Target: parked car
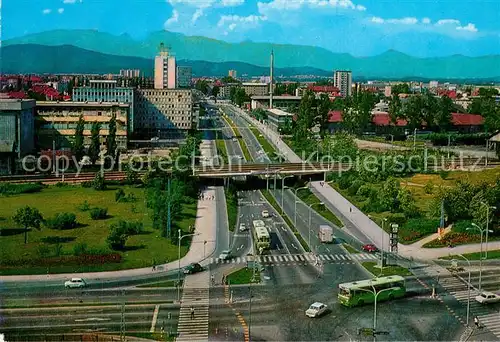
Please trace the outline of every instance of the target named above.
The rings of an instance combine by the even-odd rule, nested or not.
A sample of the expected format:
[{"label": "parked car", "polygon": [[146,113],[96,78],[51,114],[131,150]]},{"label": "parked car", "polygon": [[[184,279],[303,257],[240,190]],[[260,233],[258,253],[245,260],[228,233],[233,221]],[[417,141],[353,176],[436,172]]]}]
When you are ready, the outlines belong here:
[{"label": "parked car", "polygon": [[184,268],[184,274],[192,274],[197,273],[203,271],[203,267],[198,263],[192,263]]},{"label": "parked car", "polygon": [[225,250],[219,255],[219,259],[222,260],[229,260],[231,257],[230,251],[229,250]]},{"label": "parked car", "polygon": [[72,279],[65,282],[64,284],[65,288],[83,288],[87,286],[86,282],[81,278],[72,278]]},{"label": "parked car", "polygon": [[305,312],[306,316],[313,318],[318,317],[325,313],[327,309],[327,305],[320,302],[316,302],[312,304],[311,305]]},{"label": "parked car", "polygon": [[241,223],[239,227],[239,231],[242,232],[246,231],[247,229],[247,227],[245,223]]},{"label": "parked car", "polygon": [[269,212],[268,210],[263,210],[262,213],[262,217],[264,218],[268,218],[270,217]]},{"label": "parked car", "polygon": [[362,250],[366,252],[373,253],[378,251],[378,249],[375,245],[371,244],[365,244],[362,248]]},{"label": "parked car", "polygon": [[500,302],[500,297],[499,295],[492,292],[482,292],[477,296],[475,297],[476,301],[482,304],[487,304]]}]

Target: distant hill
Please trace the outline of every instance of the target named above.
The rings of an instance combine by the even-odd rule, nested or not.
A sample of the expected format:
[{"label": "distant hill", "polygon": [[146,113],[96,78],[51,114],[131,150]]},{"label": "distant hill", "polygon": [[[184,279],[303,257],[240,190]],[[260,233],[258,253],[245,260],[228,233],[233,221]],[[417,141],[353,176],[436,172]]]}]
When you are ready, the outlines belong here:
[{"label": "distant hill", "polygon": [[[334,53],[323,48],[285,44],[256,43],[252,42],[232,43],[201,37],[191,36],[165,31],[155,32],[139,42],[126,35],[116,36],[94,30],[55,30],[2,41],[3,48],[21,44],[34,44],[52,46],[71,45],[84,49],[110,55],[131,58],[130,56],[151,60],[157,52],[161,42],[170,47],[179,60],[204,61],[212,63],[239,62],[254,66],[268,67],[270,51],[275,50],[275,66],[279,68],[300,68],[311,67],[314,71],[321,70],[327,71],[330,76],[333,70],[346,69],[353,70],[353,76],[374,79],[386,78],[397,79],[407,78],[440,79],[500,79],[500,56],[469,57],[458,55],[436,58],[417,58],[392,50],[377,56],[367,57],[355,57],[348,54]],[[236,69],[240,75],[246,72]]]},{"label": "distant hill", "polygon": [[[139,69],[143,75],[152,76],[154,65],[153,59],[149,59],[137,57],[109,55],[79,48],[71,45],[49,46],[30,44],[24,45],[10,45],[0,49],[3,73],[97,73],[101,74],[110,73],[119,73],[120,69]],[[218,63],[202,61],[179,60],[177,65],[192,66],[194,76],[226,76],[229,69],[238,70],[239,74],[247,74],[251,76],[267,75],[270,70],[266,67],[262,67],[240,62],[224,62]],[[304,67],[305,68],[276,68],[276,75],[290,76],[304,73],[322,76],[331,76],[330,72],[318,69]]]}]

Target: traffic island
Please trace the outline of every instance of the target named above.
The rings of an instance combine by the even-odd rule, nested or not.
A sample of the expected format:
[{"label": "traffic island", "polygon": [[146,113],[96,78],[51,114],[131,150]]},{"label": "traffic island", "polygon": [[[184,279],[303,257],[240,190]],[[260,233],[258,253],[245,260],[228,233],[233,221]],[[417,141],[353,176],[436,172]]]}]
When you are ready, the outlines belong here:
[{"label": "traffic island", "polygon": [[403,267],[397,266],[386,266],[381,269],[377,262],[364,262],[360,264],[369,272],[378,277],[387,276],[397,275],[404,276],[411,276],[412,274],[408,269]]},{"label": "traffic island", "polygon": [[231,273],[226,276],[226,284],[234,285],[251,284],[249,283],[255,284],[260,283],[261,279],[259,271],[252,268],[245,267]]},{"label": "traffic island", "polygon": [[342,245],[348,253],[352,254],[356,254],[361,252],[359,251],[350,245],[351,244],[344,243]]}]

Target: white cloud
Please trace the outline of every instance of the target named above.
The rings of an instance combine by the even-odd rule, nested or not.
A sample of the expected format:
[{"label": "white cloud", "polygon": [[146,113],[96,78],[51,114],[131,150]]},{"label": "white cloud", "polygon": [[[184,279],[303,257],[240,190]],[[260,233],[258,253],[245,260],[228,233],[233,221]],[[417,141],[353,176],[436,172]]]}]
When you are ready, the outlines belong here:
[{"label": "white cloud", "polygon": [[237,24],[235,23],[233,23],[229,25],[228,28],[231,32],[232,31],[236,28]]},{"label": "white cloud", "polygon": [[370,21],[377,24],[382,24],[386,23],[391,24],[414,25],[418,23],[418,19],[417,19],[413,17],[407,17],[399,19],[385,19],[378,17],[371,17]]},{"label": "white cloud", "polygon": [[254,25],[267,20],[267,17],[263,16],[252,15],[248,16],[228,15],[221,15],[219,22],[218,22],[217,26],[221,27],[225,25],[226,22],[233,23],[237,23]]},{"label": "white cloud", "polygon": [[268,3],[258,2],[257,4],[259,13],[266,15],[271,11],[289,11],[298,10],[303,7],[314,8],[318,8],[323,9],[327,7],[334,8],[343,8],[355,10],[360,11],[366,11],[366,7],[362,5],[356,5],[350,0],[274,0]]},{"label": "white cloud", "polygon": [[196,22],[199,18],[203,16],[204,12],[203,13],[203,8],[198,8],[194,13],[192,17],[191,21],[193,24],[196,23]]},{"label": "white cloud", "polygon": [[49,14],[53,11],[50,9],[45,9],[41,12],[44,14]]},{"label": "white cloud", "polygon": [[356,5],[356,9],[359,11],[366,11],[366,7],[362,5]]},{"label": "white cloud", "polygon": [[423,24],[430,24],[431,22],[430,18],[423,18],[422,21]]},{"label": "white cloud", "polygon": [[478,30],[473,23],[469,23],[465,26],[460,26],[456,27],[457,30],[464,31],[474,32],[478,32]]},{"label": "white cloud", "polygon": [[224,7],[233,7],[241,5],[246,1],[244,0],[221,0],[221,5]]},{"label": "white cloud", "polygon": [[172,14],[172,16],[165,22],[165,26],[171,25],[172,24],[178,22],[179,16],[179,12],[177,10],[173,9]]},{"label": "white cloud", "polygon": [[75,4],[77,2],[81,3],[84,1],[82,0],[63,0],[63,3],[66,4]]},{"label": "white cloud", "polygon": [[460,25],[460,21],[455,19],[442,19],[437,21],[436,25],[440,26],[445,25]]},{"label": "white cloud", "polygon": [[379,17],[372,17],[370,20],[371,22],[379,24],[383,24],[384,23],[384,19]]},{"label": "white cloud", "polygon": [[64,8],[59,8],[58,11],[59,14],[62,14],[64,12]]}]

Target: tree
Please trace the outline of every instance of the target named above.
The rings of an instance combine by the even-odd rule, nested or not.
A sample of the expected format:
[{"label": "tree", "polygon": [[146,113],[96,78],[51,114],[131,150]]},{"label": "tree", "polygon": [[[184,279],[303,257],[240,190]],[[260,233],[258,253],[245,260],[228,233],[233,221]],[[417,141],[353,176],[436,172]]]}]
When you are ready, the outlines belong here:
[{"label": "tree", "polygon": [[92,188],[95,190],[101,191],[106,189],[106,186],[104,178],[101,172],[97,172],[92,182]]},{"label": "tree", "polygon": [[480,88],[479,89],[479,96],[482,97],[490,97],[498,95],[498,90],[495,88],[486,88],[482,87]]},{"label": "tree", "polygon": [[244,89],[240,87],[239,87],[235,89],[234,98],[233,102],[239,107],[240,107],[245,103],[243,102],[247,102],[251,99],[250,98],[246,93]]},{"label": "tree", "polygon": [[116,140],[116,133],[117,129],[116,120],[116,115],[114,112],[109,122],[109,129],[108,136],[106,140],[106,150],[107,148],[106,154],[114,159],[116,156],[117,145]]},{"label": "tree", "polygon": [[81,161],[81,160],[84,155],[84,134],[83,136],[85,126],[85,122],[83,116],[84,115],[80,115],[75,131],[75,138],[73,146],[73,153],[75,156],[77,160],[77,162]]},{"label": "tree", "polygon": [[402,106],[401,101],[398,95],[393,95],[390,101],[389,106],[389,115],[392,123],[395,124],[397,123],[397,120],[403,116],[402,110]]},{"label": "tree", "polygon": [[219,95],[220,91],[220,87],[216,85],[215,84],[212,88],[212,96],[217,97]]},{"label": "tree", "polygon": [[241,82],[234,78],[230,76],[225,76],[225,77],[221,79],[221,82],[225,84],[230,83],[241,83]]},{"label": "tree", "polygon": [[27,244],[27,234],[29,228],[33,228],[39,230],[44,220],[42,214],[38,210],[38,209],[27,206],[18,209],[13,217],[14,222],[24,227],[24,243]]},{"label": "tree", "polygon": [[208,82],[205,80],[198,80],[195,84],[195,88],[204,94],[208,94],[209,86],[208,87]]},{"label": "tree", "polygon": [[411,96],[405,104],[404,103],[403,109],[404,117],[407,121],[410,129],[420,128],[422,126],[423,116],[422,110],[423,106],[422,99],[420,96]]},{"label": "tree", "polygon": [[329,126],[329,114],[331,103],[330,105],[330,100],[327,94],[321,94],[317,106],[317,111],[318,117],[320,121],[320,133],[322,138],[324,138]]},{"label": "tree", "polygon": [[454,106],[453,101],[447,96],[442,96],[438,102],[438,108],[434,120],[434,124],[442,131],[447,131],[450,125],[452,118],[451,114],[453,110]]},{"label": "tree", "polygon": [[100,130],[101,126],[99,122],[95,122],[92,124],[91,131],[91,141],[89,149],[89,157],[93,164],[95,165],[95,164],[99,157],[100,151]]},{"label": "tree", "polygon": [[435,117],[438,110],[438,102],[435,96],[431,92],[426,92],[421,99],[420,103],[421,107],[420,111],[422,119],[425,121],[427,129],[433,129],[435,124]]},{"label": "tree", "polygon": [[410,93],[410,89],[409,84],[405,83],[401,83],[403,84],[397,84],[392,86],[391,89],[391,93],[395,95],[404,94],[408,94]]}]

